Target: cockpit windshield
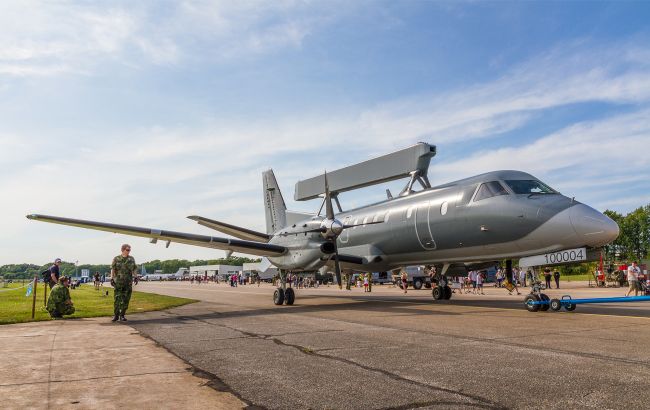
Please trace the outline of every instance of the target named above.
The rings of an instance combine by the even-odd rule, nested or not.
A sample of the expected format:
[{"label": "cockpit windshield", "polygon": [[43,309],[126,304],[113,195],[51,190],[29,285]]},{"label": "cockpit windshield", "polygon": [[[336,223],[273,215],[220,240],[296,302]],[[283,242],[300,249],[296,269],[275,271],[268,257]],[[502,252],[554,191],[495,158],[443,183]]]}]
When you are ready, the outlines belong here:
[{"label": "cockpit windshield", "polygon": [[506,184],[510,187],[515,194],[557,194],[557,192],[548,186],[541,182],[537,180],[505,180]]},{"label": "cockpit windshield", "polygon": [[475,196],[474,200],[475,202],[496,196],[504,195],[508,195],[508,193],[504,187],[497,181],[492,181],[485,183],[481,184]]}]

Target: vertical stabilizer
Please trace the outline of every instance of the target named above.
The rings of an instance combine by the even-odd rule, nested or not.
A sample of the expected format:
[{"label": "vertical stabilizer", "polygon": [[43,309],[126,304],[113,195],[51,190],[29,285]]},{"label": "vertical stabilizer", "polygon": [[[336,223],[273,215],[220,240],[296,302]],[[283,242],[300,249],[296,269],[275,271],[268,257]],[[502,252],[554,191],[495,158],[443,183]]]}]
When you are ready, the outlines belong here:
[{"label": "vertical stabilizer", "polygon": [[267,233],[271,234],[286,226],[286,206],[274,174],[272,168],[267,171],[263,172],[263,192],[265,209]]}]

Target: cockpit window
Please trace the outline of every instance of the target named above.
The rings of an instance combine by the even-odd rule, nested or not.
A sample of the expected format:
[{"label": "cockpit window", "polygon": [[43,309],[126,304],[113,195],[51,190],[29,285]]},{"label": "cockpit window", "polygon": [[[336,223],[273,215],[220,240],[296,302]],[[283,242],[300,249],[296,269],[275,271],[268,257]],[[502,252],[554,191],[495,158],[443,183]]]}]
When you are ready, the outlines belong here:
[{"label": "cockpit window", "polygon": [[480,186],[474,199],[475,202],[495,196],[508,195],[508,193],[504,187],[497,181],[493,181],[484,183]]},{"label": "cockpit window", "polygon": [[507,185],[512,189],[515,194],[553,194],[558,193],[548,186],[541,182],[536,180],[506,180]]}]

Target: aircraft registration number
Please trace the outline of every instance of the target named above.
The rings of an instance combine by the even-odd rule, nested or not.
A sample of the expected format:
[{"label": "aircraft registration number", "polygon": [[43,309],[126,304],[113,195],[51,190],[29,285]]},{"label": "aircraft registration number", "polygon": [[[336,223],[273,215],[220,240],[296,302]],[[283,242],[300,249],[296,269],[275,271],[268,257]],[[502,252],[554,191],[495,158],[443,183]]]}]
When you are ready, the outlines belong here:
[{"label": "aircraft registration number", "polygon": [[577,248],[579,249],[574,249],[556,252],[543,255],[545,260],[546,264],[551,264],[582,261],[586,260],[586,248]]},{"label": "aircraft registration number", "polygon": [[522,258],[520,261],[520,266],[537,266],[559,264],[586,261],[588,258],[586,248],[577,248],[575,249],[571,249],[539,255]]}]

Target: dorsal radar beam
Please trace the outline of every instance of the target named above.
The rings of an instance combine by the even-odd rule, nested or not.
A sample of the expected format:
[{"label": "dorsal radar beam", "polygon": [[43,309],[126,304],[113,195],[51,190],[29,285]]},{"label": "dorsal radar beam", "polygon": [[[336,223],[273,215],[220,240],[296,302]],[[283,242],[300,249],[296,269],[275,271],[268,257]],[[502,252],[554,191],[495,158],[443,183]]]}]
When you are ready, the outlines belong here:
[{"label": "dorsal radar beam", "polygon": [[[410,178],[407,184],[400,194],[402,196],[412,193],[415,182],[421,185],[424,190],[431,187],[427,174],[431,159],[436,153],[436,146],[421,142],[410,147],[356,164],[333,171],[327,171],[327,177],[331,196],[337,204],[340,213],[342,212],[338,198],[338,194],[349,191],[404,178]],[[297,201],[304,201],[324,197],[324,173],[315,177],[296,182],[294,198]]]}]

